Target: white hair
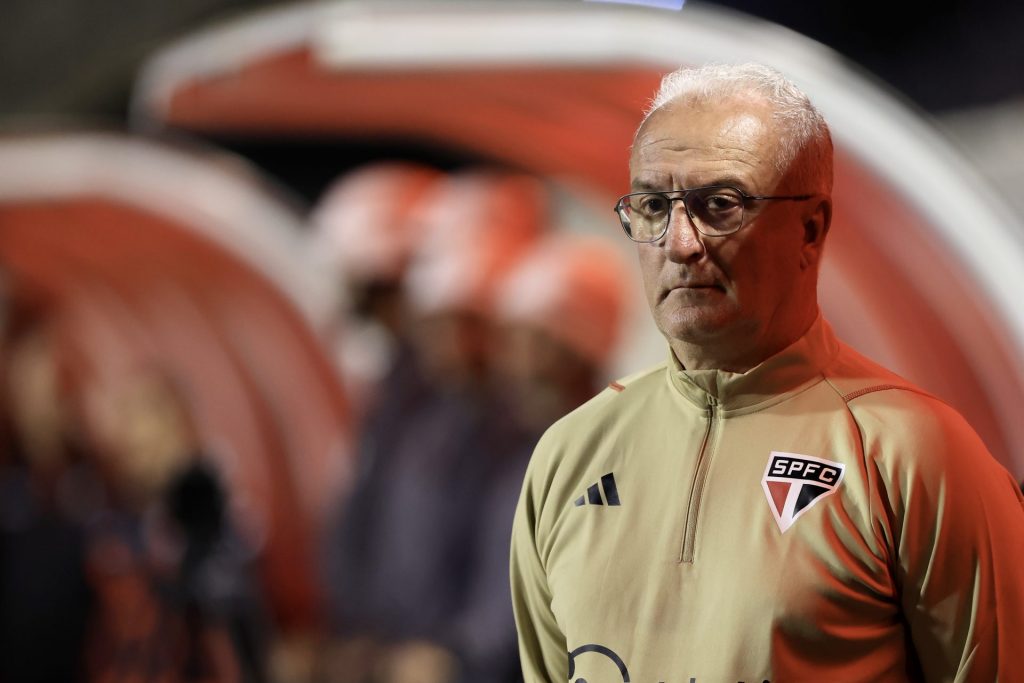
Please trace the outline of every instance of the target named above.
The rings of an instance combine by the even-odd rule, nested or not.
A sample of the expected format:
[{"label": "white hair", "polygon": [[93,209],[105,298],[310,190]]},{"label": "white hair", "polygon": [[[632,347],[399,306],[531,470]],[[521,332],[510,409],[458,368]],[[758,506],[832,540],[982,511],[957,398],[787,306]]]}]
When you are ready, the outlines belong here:
[{"label": "white hair", "polygon": [[773,119],[780,124],[782,132],[775,161],[780,171],[786,171],[798,155],[805,154],[809,171],[820,184],[819,190],[830,191],[832,183],[832,141],[827,123],[803,91],[774,68],[755,63],[740,64],[710,64],[695,68],[683,67],[664,76],[650,106],[645,113],[640,129],[654,113],[680,99],[700,104],[753,96],[769,104],[773,110]]}]

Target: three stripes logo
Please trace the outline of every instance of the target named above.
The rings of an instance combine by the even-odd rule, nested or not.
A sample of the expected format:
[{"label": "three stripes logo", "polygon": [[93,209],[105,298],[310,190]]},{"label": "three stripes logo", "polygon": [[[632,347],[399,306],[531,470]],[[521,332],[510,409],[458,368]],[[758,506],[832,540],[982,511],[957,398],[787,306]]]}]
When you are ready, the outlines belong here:
[{"label": "three stripes logo", "polygon": [[772,451],[762,481],[762,486],[774,517],[781,531],[785,532],[799,517],[817,503],[836,491],[843,480],[845,465],[812,456]]},{"label": "three stripes logo", "polygon": [[574,501],[574,506],[593,505],[597,505],[620,506],[620,501],[613,473],[607,473],[601,477],[599,482],[589,486],[585,495],[578,498]]}]

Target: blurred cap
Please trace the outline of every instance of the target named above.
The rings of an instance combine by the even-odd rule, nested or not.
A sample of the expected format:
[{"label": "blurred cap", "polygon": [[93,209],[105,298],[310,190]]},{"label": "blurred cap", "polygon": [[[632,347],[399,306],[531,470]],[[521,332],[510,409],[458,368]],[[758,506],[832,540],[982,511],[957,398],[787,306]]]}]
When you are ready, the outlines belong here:
[{"label": "blurred cap", "polygon": [[313,237],[322,256],[334,267],[339,269],[349,277],[357,280],[400,279],[423,234],[409,220],[418,203],[443,176],[441,172],[425,166],[404,162],[386,162],[364,166],[343,176],[327,189],[312,215]]},{"label": "blurred cap", "polygon": [[542,241],[524,258],[502,283],[498,300],[498,315],[503,321],[535,326],[600,367],[609,361],[619,339],[624,318],[630,279],[628,271],[618,250],[600,238],[561,234]]},{"label": "blurred cap", "polygon": [[497,284],[527,251],[545,229],[546,211],[545,190],[542,182],[532,176],[494,171],[472,171],[453,176],[437,185],[423,201],[413,220],[424,233],[424,240],[411,266],[406,283],[409,299],[414,309],[421,315],[460,311],[492,315]]}]

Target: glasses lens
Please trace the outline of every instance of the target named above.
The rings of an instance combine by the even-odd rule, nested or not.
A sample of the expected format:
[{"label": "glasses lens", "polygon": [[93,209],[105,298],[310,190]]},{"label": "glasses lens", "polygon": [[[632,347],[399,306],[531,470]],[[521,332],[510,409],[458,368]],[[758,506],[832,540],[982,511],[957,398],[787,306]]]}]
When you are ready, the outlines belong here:
[{"label": "glasses lens", "polygon": [[638,193],[621,198],[619,212],[623,225],[630,237],[634,240],[644,242],[654,241],[660,238],[667,225],[671,211],[671,203],[668,198],[663,195],[654,193]]},{"label": "glasses lens", "polygon": [[686,197],[687,208],[698,230],[707,235],[723,235],[735,232],[742,227],[744,208],[744,197],[735,189],[728,187],[711,187],[692,190]]}]

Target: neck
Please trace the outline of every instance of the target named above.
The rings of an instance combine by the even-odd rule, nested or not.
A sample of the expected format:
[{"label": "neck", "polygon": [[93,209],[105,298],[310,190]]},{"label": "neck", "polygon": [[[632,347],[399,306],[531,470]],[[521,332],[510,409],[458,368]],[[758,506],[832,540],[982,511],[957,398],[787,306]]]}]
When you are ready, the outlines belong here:
[{"label": "neck", "polygon": [[793,324],[780,325],[776,318],[758,329],[744,329],[732,332],[726,337],[696,342],[677,339],[669,340],[670,348],[686,370],[706,370],[713,369],[736,373],[744,373],[796,342],[807,332],[818,316],[818,310],[816,306],[794,320]]}]

